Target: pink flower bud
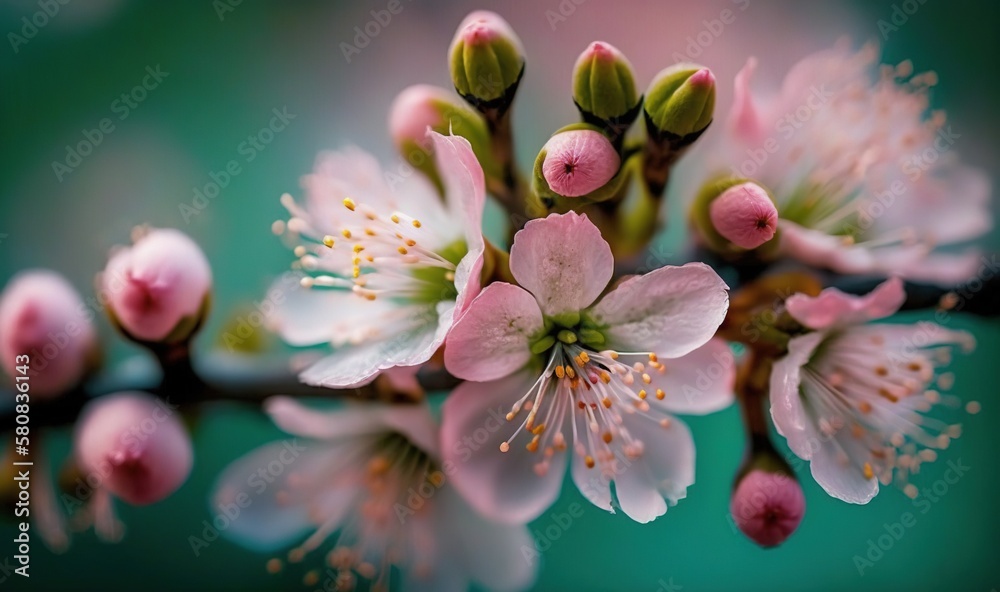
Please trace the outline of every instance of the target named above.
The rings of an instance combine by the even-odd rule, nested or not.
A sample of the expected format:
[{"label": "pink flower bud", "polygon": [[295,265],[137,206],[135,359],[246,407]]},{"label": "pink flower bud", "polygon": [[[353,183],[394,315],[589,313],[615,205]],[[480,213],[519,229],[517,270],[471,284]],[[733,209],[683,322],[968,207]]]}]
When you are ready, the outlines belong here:
[{"label": "pink flower bud", "polygon": [[42,398],[54,396],[73,387],[81,380],[96,349],[95,330],[91,323],[92,315],[77,292],[62,276],[48,270],[31,270],[19,273],[8,284],[0,297],[0,355],[5,373],[12,378],[27,375],[30,394]]},{"label": "pink flower bud", "polygon": [[125,392],[102,397],[86,405],[77,425],[74,441],[76,460],[86,476],[86,482],[93,487],[103,486],[114,495],[134,505],[152,504],[167,497],[183,484],[191,470],[193,453],[190,439],[174,408],[149,394],[137,392]]},{"label": "pink flower bud", "polygon": [[730,511],[735,523],[745,535],[763,547],[771,547],[779,545],[796,530],[803,517],[805,509],[805,499],[800,486],[795,479],[784,474],[755,469],[744,476],[731,497]]},{"label": "pink flower bud", "polygon": [[439,87],[423,84],[419,84],[407,88],[398,95],[391,106],[389,120],[389,128],[392,139],[399,146],[410,140],[422,146],[427,140],[427,128],[438,128],[444,121],[441,106],[453,103],[453,93]]},{"label": "pink flower bud", "polygon": [[567,197],[577,197],[585,195],[603,186],[611,180],[618,171],[620,164],[620,157],[611,142],[600,132],[589,130],[572,130],[556,134],[545,145],[543,149],[546,153],[542,166],[542,173],[550,188],[558,194]]},{"label": "pink flower bud", "polygon": [[736,245],[745,249],[754,249],[772,239],[777,229],[778,214],[775,206],[765,190],[752,182],[746,182],[729,188],[711,202],[709,211],[712,224],[719,234]]},{"label": "pink flower bud", "polygon": [[190,336],[200,319],[212,282],[210,266],[201,249],[188,237],[176,229],[153,229],[137,240],[132,247],[122,249],[113,254],[101,278],[109,312],[124,331],[134,338],[143,341],[179,341]]}]

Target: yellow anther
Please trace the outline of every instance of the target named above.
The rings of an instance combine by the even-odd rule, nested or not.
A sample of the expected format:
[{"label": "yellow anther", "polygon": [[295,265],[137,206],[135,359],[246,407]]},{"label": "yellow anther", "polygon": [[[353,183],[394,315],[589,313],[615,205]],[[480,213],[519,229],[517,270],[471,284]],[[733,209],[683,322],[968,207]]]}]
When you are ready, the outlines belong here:
[{"label": "yellow anther", "polygon": [[351,198],[347,197],[348,198],[344,198],[343,203],[344,206],[351,211],[355,211],[356,205],[354,201]]},{"label": "yellow anther", "polygon": [[545,429],[545,424],[539,424],[532,430],[532,434],[537,435],[539,435],[543,433]]},{"label": "yellow anther", "polygon": [[619,356],[618,352],[612,351],[610,353],[611,360],[617,360]]},{"label": "yellow anther", "polygon": [[612,404],[611,398],[605,397],[602,401],[603,406],[606,408],[611,408]]},{"label": "yellow anther", "polygon": [[601,381],[605,383],[605,384],[609,384],[611,380],[611,378],[610,374],[606,371],[601,371],[600,376]]},{"label": "yellow anther", "polygon": [[343,234],[344,238],[350,239],[352,235],[350,231],[351,230],[345,229],[342,230],[342,236]]},{"label": "yellow anther", "polygon": [[590,360],[589,356],[586,351],[582,351],[579,355],[580,360],[581,358],[582,364],[588,364]]},{"label": "yellow anther", "polygon": [[651,352],[648,356],[649,361],[652,362],[658,362],[658,358],[656,354]]},{"label": "yellow anther", "polygon": [[866,479],[871,479],[874,477],[874,473],[872,467],[870,463],[866,462],[863,468],[864,475]]},{"label": "yellow anther", "polygon": [[859,408],[861,412],[866,414],[871,412],[872,408],[871,404],[866,401],[862,401],[859,405]]},{"label": "yellow anther", "polygon": [[360,269],[358,266],[354,266],[352,271],[352,275],[355,279],[359,277],[360,275]]},{"label": "yellow anther", "polygon": [[397,250],[401,255],[405,255],[408,254],[408,250],[403,246],[399,246]]},{"label": "yellow anther", "polygon": [[390,216],[390,220],[394,223],[398,224],[400,220],[399,216],[396,214],[394,214]]},{"label": "yellow anther", "polygon": [[537,451],[539,444],[539,437],[535,436],[526,446],[527,450],[532,453]]},{"label": "yellow anther", "polygon": [[407,246],[412,247],[416,245],[417,243],[415,240],[411,239],[407,239],[405,242]]},{"label": "yellow anther", "polygon": [[555,372],[556,376],[560,379],[563,379],[566,375],[565,368],[561,365],[557,365],[555,368]]},{"label": "yellow anther", "polygon": [[333,237],[329,235],[325,235],[322,242],[325,246],[329,248],[333,248],[335,242]]},{"label": "yellow anther", "polygon": [[657,399],[662,401],[665,397],[665,392],[661,389],[657,388],[655,394]]},{"label": "yellow anther", "polygon": [[368,236],[376,236],[376,232],[373,229],[369,228],[365,228],[364,233]]},{"label": "yellow anther", "polygon": [[643,372],[642,377],[642,381],[647,385],[651,383],[651,378],[649,374]]},{"label": "yellow anther", "polygon": [[611,432],[605,432],[602,437],[603,441],[607,444],[611,443],[613,439]]},{"label": "yellow anther", "polygon": [[352,249],[354,253],[359,253],[364,250],[364,246],[360,244],[355,244]]},{"label": "yellow anther", "polygon": [[417,228],[421,228],[422,225],[420,221],[416,219],[415,218],[412,222],[413,227]]},{"label": "yellow anther", "polygon": [[640,390],[638,393],[638,397],[641,399],[645,399],[647,396],[647,392],[644,390]]},{"label": "yellow anther", "polygon": [[366,255],[365,258],[368,262],[374,262],[374,256],[370,255]]},{"label": "yellow anther", "polygon": [[594,468],[595,464],[594,458],[592,456],[588,455],[583,459],[587,468]]},{"label": "yellow anther", "polygon": [[572,367],[568,366],[566,368],[566,372],[567,376],[571,379],[573,379],[576,377],[576,373],[574,369]]}]

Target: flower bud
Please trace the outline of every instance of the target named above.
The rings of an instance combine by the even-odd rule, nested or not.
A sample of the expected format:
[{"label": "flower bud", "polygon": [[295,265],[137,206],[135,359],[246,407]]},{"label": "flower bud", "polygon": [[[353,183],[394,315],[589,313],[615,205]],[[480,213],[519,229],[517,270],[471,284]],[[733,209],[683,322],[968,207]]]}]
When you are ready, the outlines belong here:
[{"label": "flower bud", "polygon": [[151,229],[131,246],[114,252],[101,278],[102,289],[107,297],[107,310],[113,322],[129,337],[141,342],[155,342],[176,343],[189,339],[199,326],[207,312],[212,278],[209,263],[200,249],[189,237],[176,229]]},{"label": "flower bud", "polygon": [[523,47],[519,38],[507,22],[497,14],[487,11],[475,11],[467,16],[460,25],[449,50],[449,61],[452,80],[457,91],[469,102],[478,108],[497,107],[503,112],[510,103],[522,75],[525,63]]},{"label": "flower bud", "polygon": [[133,505],[148,505],[166,498],[183,484],[191,470],[193,455],[190,439],[174,408],[149,394],[138,392],[124,392],[101,397],[88,404],[83,411],[77,425],[74,438],[75,455],[88,483],[98,481],[114,495]]},{"label": "flower bud", "polygon": [[670,134],[681,138],[703,132],[712,121],[715,99],[715,77],[709,69],[691,63],[680,63],[663,70],[655,77],[647,91],[644,106],[648,127],[651,133]]},{"label": "flower bud", "polygon": [[395,144],[405,159],[425,173],[435,182],[439,182],[431,154],[431,141],[427,134],[428,129],[444,135],[454,134],[466,138],[470,143],[477,158],[488,172],[491,159],[489,148],[489,133],[485,121],[481,115],[455,100],[453,92],[431,85],[420,84],[408,87],[397,96],[390,109],[389,122],[390,133]]},{"label": "flower bud", "polygon": [[744,178],[726,177],[706,183],[696,197],[691,208],[691,219],[705,245],[720,254],[739,258],[752,249],[756,256],[769,257],[776,248],[777,242],[773,240],[777,232],[778,214],[772,197],[760,184]]},{"label": "flower bud", "polygon": [[575,65],[573,75],[573,97],[576,105],[583,115],[585,121],[604,127],[609,127],[619,135],[623,135],[638,113],[639,99],[637,93],[631,64],[619,50],[606,42],[592,42],[579,57]]},{"label": "flower bud", "polygon": [[553,192],[564,197],[578,197],[586,195],[606,185],[618,172],[620,165],[620,158],[614,147],[603,133],[588,129],[576,129],[557,133],[544,146],[540,155],[542,159],[541,171],[544,181]]},{"label": "flower bud", "polygon": [[746,182],[728,188],[710,203],[710,218],[714,228],[720,235],[737,246],[746,249],[753,249],[772,239],[776,231],[778,216],[774,202],[764,189],[752,182]]},{"label": "flower bud", "polygon": [[801,487],[794,478],[783,472],[774,472],[759,468],[754,468],[744,475],[739,481],[731,497],[730,512],[737,527],[749,538],[762,547],[773,547],[782,543],[796,530],[804,515],[805,501]]},{"label": "flower bud", "polygon": [[56,273],[45,270],[31,270],[19,273],[8,283],[0,297],[0,355],[5,373],[14,380],[19,376],[28,376],[27,380],[20,380],[18,384],[27,383],[31,396],[41,398],[51,397],[71,389],[80,382],[96,358],[96,336],[90,313],[79,295],[66,279]]}]

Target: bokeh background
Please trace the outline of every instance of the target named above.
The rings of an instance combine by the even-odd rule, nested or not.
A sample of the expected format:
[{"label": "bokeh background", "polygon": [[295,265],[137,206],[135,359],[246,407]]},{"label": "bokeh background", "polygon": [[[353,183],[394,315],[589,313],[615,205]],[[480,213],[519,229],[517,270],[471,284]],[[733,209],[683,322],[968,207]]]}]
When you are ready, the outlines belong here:
[{"label": "bokeh background", "polygon": [[[22,29],[41,7],[37,0],[4,0],[0,6],[0,30],[7,40],[0,49],[0,283],[22,268],[47,266],[65,274],[86,295],[111,246],[124,243],[136,223],[178,227],[200,242],[214,267],[216,307],[198,346],[212,348],[227,320],[264,295],[268,285],[289,264],[290,254],[270,232],[270,222],[282,216],[278,195],[295,191],[318,151],[354,143],[387,159],[394,156],[384,122],[394,95],[410,83],[426,82],[449,86],[444,53],[461,17],[474,8],[495,9],[509,20],[524,40],[529,61],[514,113],[521,161],[526,169],[550,132],[577,117],[568,92],[574,58],[591,40],[606,40],[621,48],[636,66],[640,86],[682,54],[713,68],[720,82],[720,106],[729,105],[732,77],[749,54],[760,57],[759,84],[775,84],[794,61],[843,37],[880,43],[888,64],[911,58],[917,69],[939,72],[932,104],[947,109],[963,159],[996,175],[1000,88],[995,72],[1000,4],[935,0],[820,2],[740,0],[617,2],[610,0],[451,1],[401,0],[402,10],[347,61],[344,48],[387,2],[190,1],[71,0],[29,37]],[[726,513],[732,476],[740,460],[743,435],[737,409],[690,421],[698,447],[697,482],[682,503],[648,526],[593,508],[569,485],[559,503],[531,526],[541,537],[573,503],[585,508],[545,551],[538,590],[965,590],[989,592],[1000,587],[1000,509],[998,505],[1000,432],[988,427],[999,418],[997,390],[998,323],[954,316],[949,326],[974,330],[980,342],[974,354],[955,360],[958,395],[983,402],[983,412],[966,422],[965,434],[919,476],[924,487],[941,479],[948,460],[970,467],[924,514],[899,492],[888,488],[868,506],[856,507],[829,498],[803,473],[808,513],[798,532],[783,547],[762,551],[735,531]],[[220,404],[207,410],[195,427],[196,464],[191,478],[175,496],[149,508],[119,508],[129,531],[121,545],[100,544],[91,532],[76,537],[69,551],[58,556],[34,543],[30,581],[0,572],[0,590],[303,590],[300,570],[269,577],[264,568],[266,558],[219,539],[195,556],[188,541],[211,516],[205,498],[216,475],[230,460],[281,434],[253,409]],[[916,523],[861,575],[854,561],[906,511],[916,514]],[[107,116],[116,126],[73,171],[57,175],[52,166]],[[229,160],[238,160],[241,171],[197,214],[182,210]],[[295,116],[250,162],[239,145],[268,125],[275,108]],[[141,83],[148,67],[167,74],[123,119],[119,96]],[[139,354],[100,322],[109,362],[117,363]],[[13,553],[13,523],[0,525],[0,559]],[[660,240],[666,252],[678,250],[684,232],[676,225]],[[736,13],[735,21],[721,28],[711,23],[726,8]],[[66,433],[52,435],[57,456],[69,451]],[[671,195],[673,218],[679,220],[681,196]]]}]

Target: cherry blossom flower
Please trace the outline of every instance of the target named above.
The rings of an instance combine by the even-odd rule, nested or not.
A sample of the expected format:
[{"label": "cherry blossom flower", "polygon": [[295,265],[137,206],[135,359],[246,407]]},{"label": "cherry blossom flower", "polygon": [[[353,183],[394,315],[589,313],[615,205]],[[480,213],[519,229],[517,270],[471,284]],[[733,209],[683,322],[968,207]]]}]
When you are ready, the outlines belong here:
[{"label": "cherry blossom flower", "polygon": [[[493,590],[520,590],[529,587],[535,579],[535,568],[523,560],[523,548],[534,549],[534,542],[524,526],[492,523],[479,515],[451,488],[447,469],[440,464],[437,427],[425,405],[367,405],[323,411],[307,408],[286,397],[276,397],[266,402],[266,410],[279,427],[306,440],[269,444],[230,464],[220,477],[212,498],[219,511],[243,502],[239,516],[223,533],[255,551],[273,552],[305,539],[288,553],[288,562],[296,563],[327,544],[324,569],[310,571],[305,578],[325,590],[351,590],[369,580],[373,589],[390,589],[390,579],[397,569],[402,576],[402,590],[467,590],[472,583]],[[267,563],[270,571],[281,569],[282,560],[275,558]]]},{"label": "cherry blossom flower", "polygon": [[953,148],[956,138],[942,111],[929,112],[929,90],[938,80],[933,72],[914,75],[909,60],[894,67],[885,65],[873,76],[879,52],[872,45],[855,52],[840,44],[833,49],[808,56],[791,69],[777,95],[765,100],[749,88],[757,63],[752,57],[735,79],[735,96],[722,151],[725,161],[718,163],[738,176],[755,178],[769,188],[777,198],[782,252],[805,263],[848,274],[891,273],[918,280],[955,284],[973,275],[979,254],[974,247],[946,254],[935,250],[937,246],[965,244],[992,228],[989,207],[990,183],[982,171],[961,164]]},{"label": "cherry blossom flower", "polygon": [[303,178],[307,201],[300,205],[286,194],[281,200],[292,216],[286,230],[299,244],[294,248],[300,267],[310,274],[302,279],[302,290],[291,290],[271,323],[291,345],[302,346],[329,343],[337,349],[302,373],[301,379],[309,384],[333,387],[356,386],[370,381],[380,369],[419,364],[429,359],[444,340],[454,318],[479,291],[484,249],[480,228],[485,195],[483,172],[465,138],[431,133],[436,161],[446,191],[443,202],[431,184],[411,170],[405,178],[385,174],[372,157],[356,149],[321,155],[314,173]]},{"label": "cherry blossom flower", "polygon": [[[444,405],[442,433],[445,460],[456,464],[455,485],[481,513],[509,522],[524,522],[538,516],[558,497],[570,450],[573,478],[583,494],[597,506],[613,512],[610,483],[615,482],[618,506],[639,523],[651,521],[680,499],[694,480],[694,446],[687,426],[667,413],[671,411],[711,412],[731,402],[732,357],[718,354],[725,344],[709,342],[728,309],[727,285],[707,266],[697,263],[665,268],[625,280],[600,299],[614,272],[610,247],[587,217],[572,212],[531,221],[514,237],[509,266],[520,287],[501,282],[490,284],[474,301],[449,334],[444,359],[450,373],[467,380],[452,393]],[[691,389],[699,365],[709,372],[717,378]],[[485,426],[490,437],[468,440]]]},{"label": "cherry blossom flower", "polygon": [[776,428],[797,456],[810,461],[813,478],[832,496],[851,503],[867,504],[878,492],[880,484],[898,483],[911,498],[917,494],[917,488],[908,482],[909,475],[917,472],[921,463],[935,461],[938,452],[960,435],[960,425],[948,425],[927,414],[937,404],[954,402],[934,388],[950,387],[948,375],[939,376],[935,386],[935,372],[949,361],[953,345],[969,350],[975,345],[971,335],[925,321],[912,325],[864,323],[892,315],[906,298],[899,278],[892,278],[865,296],[850,296],[830,287],[817,296],[793,295],[786,303],[790,316],[812,331],[790,339],[787,355],[775,363],[771,379],[771,414]]}]

